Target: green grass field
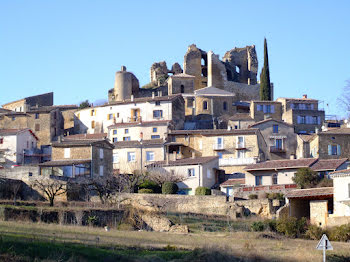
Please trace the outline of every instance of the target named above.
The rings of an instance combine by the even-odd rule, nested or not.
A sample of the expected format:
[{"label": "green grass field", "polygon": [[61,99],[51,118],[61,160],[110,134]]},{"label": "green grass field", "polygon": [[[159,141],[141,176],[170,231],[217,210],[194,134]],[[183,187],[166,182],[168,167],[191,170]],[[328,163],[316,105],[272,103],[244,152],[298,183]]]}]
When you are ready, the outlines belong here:
[{"label": "green grass field", "polygon": [[[314,261],[322,261],[322,252],[315,249],[318,241],[286,238],[266,232],[262,233],[248,232],[201,232],[186,234],[179,234],[139,231],[130,231],[112,230],[107,232],[100,228],[69,226],[63,226],[51,224],[13,222],[0,222],[0,261],[71,261],[177,261]],[[328,251],[328,261],[350,261],[350,243],[333,242],[334,251]]]}]

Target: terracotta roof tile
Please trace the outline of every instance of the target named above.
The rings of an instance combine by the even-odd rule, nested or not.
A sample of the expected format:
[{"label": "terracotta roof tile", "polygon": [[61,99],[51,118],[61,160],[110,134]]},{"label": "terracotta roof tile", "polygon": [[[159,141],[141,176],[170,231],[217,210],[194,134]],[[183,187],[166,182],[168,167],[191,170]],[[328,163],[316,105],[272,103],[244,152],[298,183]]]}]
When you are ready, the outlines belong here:
[{"label": "terracotta roof tile", "polygon": [[331,170],[335,170],[343,164],[348,160],[347,158],[344,158],[340,159],[319,159],[316,163],[312,165],[311,169],[315,171],[322,171]]},{"label": "terracotta roof tile", "polygon": [[253,134],[257,134],[259,131],[259,129],[252,128],[250,129],[234,129],[230,130],[224,129],[213,129],[193,130],[172,130],[168,133],[171,135],[195,135],[195,134],[207,136],[205,135],[234,135],[247,134],[245,135]]},{"label": "terracotta roof tile", "polygon": [[64,137],[64,139],[65,141],[70,140],[102,140],[106,138],[107,138],[107,133],[97,133],[95,134],[79,134],[71,135]]},{"label": "terracotta roof tile", "polygon": [[245,184],[245,178],[240,178],[238,179],[229,179],[226,181],[220,184],[220,186],[229,186],[240,185]]},{"label": "terracotta roof tile", "polygon": [[321,197],[329,197],[333,196],[333,187],[324,187],[322,188],[317,188],[303,189],[299,189],[288,192],[285,196],[287,197],[285,198],[302,198]]},{"label": "terracotta roof tile", "polygon": [[270,118],[268,119],[266,119],[255,123],[250,126],[253,127],[264,123],[271,122],[271,121],[279,123],[287,126],[294,127],[292,124],[287,123],[283,121],[277,120]]},{"label": "terracotta roof tile", "polygon": [[228,119],[234,121],[241,120],[254,121],[254,120],[250,115],[249,113],[237,113],[235,114]]},{"label": "terracotta roof tile", "polygon": [[[115,142],[114,145],[116,149],[121,148],[126,148],[141,147],[140,141],[136,140],[133,140],[129,141],[125,141]],[[162,139],[152,139],[150,140],[143,140],[142,143],[142,147],[153,146],[163,146],[164,144],[164,140]]]},{"label": "terracotta roof tile", "polygon": [[317,159],[313,158],[306,158],[304,159],[283,160],[275,160],[262,162],[255,164],[249,165],[245,167],[245,170],[249,171],[260,170],[266,170],[283,169],[296,168],[309,167],[317,161]]},{"label": "terracotta roof tile", "polygon": [[328,128],[328,130],[327,131],[323,131],[319,133],[319,135],[328,134],[337,134],[350,135],[350,128]]},{"label": "terracotta roof tile", "polygon": [[120,127],[135,126],[155,126],[166,125],[173,121],[167,120],[160,120],[158,121],[150,121],[136,122],[118,123],[114,124],[110,126],[107,127],[109,128],[116,128]]},{"label": "terracotta roof tile", "polygon": [[90,163],[91,161],[91,159],[70,159],[68,160],[55,160],[46,162],[39,164],[39,166],[46,167],[55,166],[59,166],[70,165],[77,164]]},{"label": "terracotta roof tile", "polygon": [[167,163],[166,165],[166,161],[158,161],[148,165],[148,167],[157,166],[174,166],[193,165],[197,165],[206,163],[219,158],[217,157],[219,156],[207,156],[209,157],[204,157],[188,158],[178,159],[175,161],[169,161],[168,165]]},{"label": "terracotta roof tile", "polygon": [[330,172],[330,177],[332,178],[337,177],[350,176],[350,169],[346,169],[344,170],[335,171],[331,173]]}]

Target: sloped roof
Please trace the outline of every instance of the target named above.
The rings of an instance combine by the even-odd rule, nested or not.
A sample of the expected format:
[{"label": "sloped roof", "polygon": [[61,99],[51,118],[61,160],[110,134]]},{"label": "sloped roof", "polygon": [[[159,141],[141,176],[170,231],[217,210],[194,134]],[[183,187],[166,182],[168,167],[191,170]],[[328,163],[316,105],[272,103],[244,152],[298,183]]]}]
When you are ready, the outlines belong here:
[{"label": "sloped roof", "polygon": [[298,134],[299,137],[305,142],[309,142],[317,135],[313,134],[308,134],[310,135],[304,134]]},{"label": "sloped roof", "polygon": [[221,89],[219,89],[213,86],[209,86],[209,87],[202,88],[194,91],[195,95],[200,96],[235,96],[235,94]]},{"label": "sloped roof", "polygon": [[236,179],[229,179],[226,181],[220,184],[220,186],[231,186],[245,184],[245,178],[240,178]]},{"label": "sloped roof", "polygon": [[56,160],[45,162],[38,165],[42,167],[60,166],[73,165],[86,163],[90,163],[91,161],[91,159],[71,159],[67,160]]},{"label": "sloped roof", "polygon": [[111,128],[125,127],[134,126],[157,126],[166,125],[173,121],[169,120],[160,120],[158,121],[150,121],[134,122],[120,123],[116,123],[110,126],[108,126],[109,130]]},{"label": "sloped roof", "polygon": [[28,128],[23,128],[25,129],[0,129],[0,135],[3,136],[12,135],[16,135],[21,132],[28,131],[30,132],[33,137],[37,140],[39,140],[38,138],[32,130]]},{"label": "sloped roof", "polygon": [[230,130],[224,129],[212,129],[192,130],[172,130],[168,133],[171,135],[195,135],[195,134],[207,136],[205,135],[239,135],[243,134],[247,135],[252,134],[257,134],[259,131],[260,133],[259,129],[252,128],[250,129],[234,129]]},{"label": "sloped roof", "polygon": [[317,161],[317,159],[313,158],[307,158],[303,159],[283,160],[275,160],[262,162],[255,164],[249,165],[245,167],[245,170],[250,171],[261,170],[265,170],[286,169],[293,169],[305,167],[309,167]]},{"label": "sloped roof", "polygon": [[75,140],[65,140],[60,142],[56,142],[52,143],[52,146],[55,147],[63,147],[68,148],[66,147],[84,146],[93,146],[97,145],[101,143],[105,143],[107,145],[111,148],[114,148],[113,144],[112,144],[108,141],[104,139],[99,140],[95,139],[89,139],[91,140],[85,139],[77,139]]},{"label": "sloped roof", "polygon": [[167,165],[166,161],[158,161],[148,165],[148,167],[157,166],[163,166],[161,167],[168,166],[176,166],[193,165],[197,165],[207,163],[213,160],[218,159],[218,156],[206,156],[208,157],[204,157],[188,158],[178,159],[175,161],[169,161]]},{"label": "sloped roof", "polygon": [[174,94],[176,95],[162,96],[157,96],[153,98],[151,97],[146,97],[134,98],[133,100],[129,99],[128,99],[124,101],[113,101],[101,106],[91,107],[90,109],[101,107],[105,107],[106,106],[123,104],[138,103],[148,102],[161,101],[173,101],[177,99],[181,99],[183,95],[179,94]]},{"label": "sloped roof", "polygon": [[107,133],[98,133],[94,134],[79,134],[71,135],[64,137],[65,141],[70,140],[102,140],[106,138],[107,138]]},{"label": "sloped roof", "polygon": [[288,192],[285,196],[287,198],[303,198],[328,197],[332,197],[333,195],[333,187],[324,187],[320,188],[316,188],[304,189],[299,189]]},{"label": "sloped roof", "polygon": [[249,126],[253,127],[264,123],[271,122],[277,122],[277,123],[285,125],[290,127],[294,127],[294,126],[290,124],[283,121],[277,120],[270,118],[263,120],[255,123]]},{"label": "sloped roof", "polygon": [[343,170],[335,171],[331,173],[330,172],[330,176],[333,180],[334,177],[343,177],[350,176],[350,169],[347,169]]},{"label": "sloped roof", "polygon": [[328,128],[328,130],[326,131],[319,132],[319,135],[326,134],[337,134],[350,135],[350,128]]},{"label": "sloped roof", "polygon": [[[115,149],[122,148],[128,148],[141,147],[141,145],[140,141],[136,140],[132,140],[130,141],[124,141],[116,142],[114,143]],[[143,140],[142,143],[142,147],[155,146],[163,146],[164,144],[164,140],[162,139],[152,139],[150,140]]]},{"label": "sloped roof", "polygon": [[314,164],[311,167],[312,170],[317,171],[335,170],[338,168],[348,160],[347,158],[344,158],[340,159],[320,159]]}]

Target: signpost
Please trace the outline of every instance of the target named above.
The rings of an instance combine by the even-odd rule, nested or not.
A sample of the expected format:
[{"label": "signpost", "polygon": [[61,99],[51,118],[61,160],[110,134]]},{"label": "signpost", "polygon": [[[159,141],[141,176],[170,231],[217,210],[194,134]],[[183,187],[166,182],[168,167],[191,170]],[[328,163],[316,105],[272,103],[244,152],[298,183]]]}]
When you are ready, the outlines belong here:
[{"label": "signpost", "polygon": [[316,248],[318,250],[323,250],[323,262],[326,262],[326,250],[333,250],[333,248],[327,236],[325,235],[327,234],[323,234],[323,235]]}]

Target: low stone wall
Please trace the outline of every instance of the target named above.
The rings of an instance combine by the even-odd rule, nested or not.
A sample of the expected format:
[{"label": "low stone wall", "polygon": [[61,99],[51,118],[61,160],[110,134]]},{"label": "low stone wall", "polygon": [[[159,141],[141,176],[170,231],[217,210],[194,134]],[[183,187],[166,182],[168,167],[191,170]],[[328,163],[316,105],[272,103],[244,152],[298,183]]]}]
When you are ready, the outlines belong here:
[{"label": "low stone wall", "polygon": [[350,223],[350,217],[346,216],[336,217],[329,216],[327,220],[327,227],[339,226],[341,225]]},{"label": "low stone wall", "polygon": [[[116,206],[121,207],[131,206],[137,209],[145,211],[163,213],[167,212],[176,213],[187,213],[222,216],[228,216],[231,218],[239,218],[251,214],[269,218],[273,216],[275,212],[279,207],[274,207],[271,200],[266,199],[248,200],[233,201],[231,197],[228,202],[226,196],[199,196],[177,195],[147,194],[120,194],[114,197],[112,201]],[[93,198],[92,201],[99,201],[98,198]]]}]

